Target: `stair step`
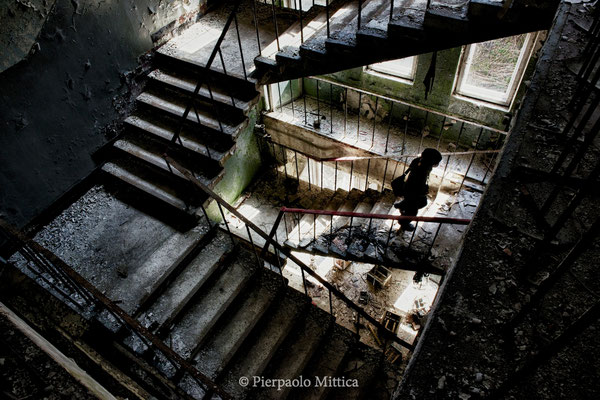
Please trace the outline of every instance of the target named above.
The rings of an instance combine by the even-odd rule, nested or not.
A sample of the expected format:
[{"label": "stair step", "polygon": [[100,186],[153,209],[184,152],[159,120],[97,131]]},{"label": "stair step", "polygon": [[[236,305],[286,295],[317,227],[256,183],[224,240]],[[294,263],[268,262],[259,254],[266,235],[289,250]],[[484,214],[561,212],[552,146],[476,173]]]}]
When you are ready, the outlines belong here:
[{"label": "stair step", "polygon": [[[129,117],[124,120],[129,125],[141,129],[146,133],[162,140],[166,143],[169,143],[177,130],[161,121],[153,119],[140,113]],[[196,153],[216,161],[222,166],[232,151],[222,152],[208,146],[208,150],[205,143],[199,140],[190,132],[184,128],[180,134],[181,143],[179,142],[183,147]]]},{"label": "stair step", "polygon": [[173,343],[173,349],[185,358],[189,358],[196,347],[205,340],[207,335],[237,296],[244,288],[250,279],[255,267],[250,268],[244,261],[238,258],[225,268],[211,287],[203,291],[202,295],[187,311],[181,320],[177,323],[169,334]]},{"label": "stair step", "polygon": [[[207,86],[206,81],[201,87],[197,95],[210,103],[212,91],[212,99],[224,106],[237,108],[247,115],[250,108],[257,100],[259,94],[255,91],[255,96],[249,101],[244,100],[236,96],[232,89],[227,88],[218,82],[209,82]],[[148,76],[152,80],[183,91],[190,94],[194,92],[198,81],[198,76],[194,76],[187,74],[158,68],[151,72]]]},{"label": "stair step", "polygon": [[467,15],[467,1],[460,7],[452,7],[451,5],[439,4],[431,4],[427,10],[426,9],[423,25],[425,30],[431,32],[451,32],[454,36],[458,33],[464,34],[469,31],[469,25]]},{"label": "stair step", "polygon": [[[353,188],[345,202],[343,202],[338,211],[349,212],[353,212],[363,194],[362,192]],[[326,247],[321,250],[325,253],[331,251],[337,254],[345,254],[345,246],[335,237],[330,244],[329,242]],[[350,217],[342,216],[337,216],[333,218],[333,226],[332,230],[335,234],[340,229],[350,224]],[[316,247],[321,249],[322,245],[319,243]]]},{"label": "stair step", "polygon": [[[316,237],[318,238],[324,234],[329,234],[330,223],[333,217],[325,215],[321,215],[316,218]],[[323,209],[326,210],[337,210],[341,203],[344,201],[348,194],[347,192],[341,189],[338,189],[335,194]],[[312,240],[307,243],[300,242],[300,247],[306,247]]]},{"label": "stair step", "polygon": [[[299,377],[321,343],[326,336],[332,322],[331,316],[325,312],[313,306],[310,310],[302,324],[290,338],[283,345],[279,352],[278,357],[270,364],[268,376],[278,379],[294,379]],[[286,387],[279,390],[276,388],[264,388],[256,393],[255,399],[276,399],[285,398],[291,389],[290,387]]]},{"label": "stair step", "polygon": [[[187,182],[187,178],[178,170],[170,166],[163,156],[167,149],[165,145],[150,138],[138,138],[129,136],[129,137],[115,141],[113,145],[116,149],[120,150],[136,158],[153,166],[161,169],[172,176],[176,176]],[[222,172],[221,168],[210,168],[210,165],[202,160],[194,159],[174,150],[170,150],[170,155],[180,163],[185,168],[193,171],[199,180],[204,184],[212,187],[214,178]],[[200,171],[199,166],[206,167]]]},{"label": "stair step", "polygon": [[[286,241],[286,245],[296,248],[303,245],[305,246],[312,241],[315,234],[315,223],[317,216],[310,214],[292,214],[295,222],[299,216],[300,217],[300,221],[288,235],[289,239]],[[330,200],[321,196],[314,197],[314,202],[310,205],[310,209],[315,209],[320,210]]]},{"label": "stair step", "polygon": [[[303,57],[318,59],[326,55],[327,51],[326,43],[327,39],[327,30],[325,25],[309,39],[304,42],[300,47],[300,55]],[[329,20],[330,30],[330,35],[334,32],[341,30],[349,24],[356,17],[358,8],[357,2],[347,2],[344,6],[331,15]]]},{"label": "stair step", "polygon": [[[362,239],[358,238],[357,232],[365,233],[369,227],[369,218],[364,218],[358,217],[352,219],[351,232],[349,227],[349,232],[351,235],[349,244],[346,251],[356,257],[360,257],[366,248],[366,245],[363,249]],[[352,211],[355,213],[370,213],[374,203],[374,199],[366,192],[365,195]]]},{"label": "stair step", "polygon": [[208,79],[210,83],[215,84],[227,85],[233,89],[239,98],[249,100],[248,93],[256,93],[256,82],[250,78],[247,82],[242,76],[234,76],[230,74],[225,75],[220,68],[215,68],[214,65],[216,62],[220,66],[220,60],[217,59],[213,62],[213,67],[207,72],[204,67],[184,57],[178,58],[178,51],[170,52],[161,48],[157,51],[156,56],[157,65],[164,70],[175,70],[180,73],[185,74],[192,77],[201,76]]},{"label": "stair step", "polygon": [[168,288],[140,319],[146,327],[154,325],[164,326],[168,326],[195,295],[201,289],[203,285],[212,275],[226,260],[231,253],[233,246],[229,238],[225,233],[218,231],[212,241],[205,246],[190,262],[174,281],[170,284]]},{"label": "stair step", "polygon": [[[198,119],[193,109],[188,113],[187,120],[194,123],[198,123],[202,126],[232,137],[237,136],[247,123],[246,119],[238,124],[231,124],[223,120],[219,125],[219,117],[211,113],[209,108],[197,107]],[[158,109],[175,116],[180,117],[184,114],[187,104],[184,103],[184,99],[176,98],[165,93],[159,94],[149,91],[145,91],[137,97],[137,101],[153,108]],[[223,114],[220,118],[223,119]]]},{"label": "stair step", "polygon": [[270,309],[267,315],[268,319],[259,325],[248,340],[244,344],[244,352],[235,356],[232,360],[227,372],[223,374],[222,387],[235,398],[243,398],[246,389],[239,385],[239,377],[246,377],[261,376],[267,365],[293,327],[296,319],[307,304],[305,297],[291,288],[286,288],[281,300],[274,303],[274,308]]},{"label": "stair step", "polygon": [[[326,12],[323,11],[310,21],[304,21],[301,35],[300,25],[299,21],[295,23],[279,36],[279,48],[283,50],[285,48],[297,49],[301,44],[302,36],[305,42],[308,40],[321,30],[326,28]],[[276,61],[276,54],[279,53],[277,40],[261,51],[261,55],[258,59],[269,59],[272,61]]]},{"label": "stair step", "polygon": [[294,389],[290,394],[290,399],[305,400],[318,400],[325,399],[331,388],[326,384],[316,385],[316,378],[322,383],[324,378],[338,376],[343,361],[350,347],[357,343],[352,332],[347,329],[335,324],[323,344],[318,350],[303,372],[302,376],[310,379],[313,384],[311,387]]},{"label": "stair step", "polygon": [[[357,43],[358,17],[358,9],[353,19],[347,23],[343,29],[338,30],[331,32],[330,37],[326,41],[326,46],[332,49],[344,51],[351,51],[356,47]],[[389,10],[389,2],[385,0],[368,0],[363,3],[361,13],[361,28],[368,25],[371,19],[383,10],[384,8]]]},{"label": "stair step", "polygon": [[168,184],[165,179],[157,179],[156,175],[148,169],[134,163],[121,160],[113,160],[115,161],[105,163],[102,168],[103,171],[121,180],[146,193],[164,202],[185,213],[195,214],[194,210],[192,206],[188,206],[181,196],[178,190],[174,189],[172,185]]},{"label": "stair step", "polygon": [[330,393],[328,399],[341,400],[352,400],[357,399],[370,398],[369,387],[378,373],[381,356],[380,352],[365,346],[355,346],[347,355],[340,370],[340,374],[346,379],[357,379],[359,388],[345,387],[338,388]]},{"label": "stair step", "polygon": [[268,308],[271,303],[275,298],[278,291],[281,287],[281,281],[273,281],[277,278],[274,274],[266,273],[266,278],[257,283],[256,287],[251,291],[247,297],[223,327],[218,330],[210,341],[203,347],[195,358],[197,366],[201,372],[213,379],[215,379],[219,373],[227,364],[259,321]]},{"label": "stair step", "polygon": [[133,314],[134,310],[143,300],[147,296],[154,292],[171,273],[186,257],[203,238],[209,230],[205,224],[200,224],[190,232],[185,234],[177,234],[172,236],[152,253],[139,268],[134,271],[128,271],[127,277],[117,282],[111,287],[107,289],[107,294],[111,299],[120,300],[119,306],[124,309],[127,313]]}]

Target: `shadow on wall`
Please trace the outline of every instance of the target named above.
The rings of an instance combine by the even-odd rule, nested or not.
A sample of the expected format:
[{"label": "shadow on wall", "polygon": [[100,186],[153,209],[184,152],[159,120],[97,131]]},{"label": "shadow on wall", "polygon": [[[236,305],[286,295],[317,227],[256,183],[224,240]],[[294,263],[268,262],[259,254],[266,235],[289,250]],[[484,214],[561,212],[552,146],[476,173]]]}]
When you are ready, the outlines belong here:
[{"label": "shadow on wall", "polygon": [[122,97],[128,92],[133,70],[138,64],[137,57],[151,50],[157,41],[164,40],[183,26],[196,20],[205,10],[206,0],[178,0],[170,2],[159,0],[91,0],[56,0],[54,7],[44,7],[40,1],[14,2],[3,0],[2,20],[8,27],[23,26],[21,30],[0,30],[3,49],[10,47],[14,50],[1,53],[17,57],[29,56],[0,73],[0,189],[0,215],[16,225],[24,225],[91,172],[95,167],[90,155],[108,140],[102,129],[120,117],[119,110],[124,108]]}]

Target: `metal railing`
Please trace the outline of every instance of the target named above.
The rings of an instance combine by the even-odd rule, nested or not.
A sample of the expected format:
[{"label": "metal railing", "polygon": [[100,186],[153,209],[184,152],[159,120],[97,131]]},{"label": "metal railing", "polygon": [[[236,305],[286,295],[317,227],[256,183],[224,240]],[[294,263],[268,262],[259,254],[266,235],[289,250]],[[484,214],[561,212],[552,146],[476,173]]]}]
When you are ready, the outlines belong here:
[{"label": "metal railing", "polygon": [[[373,186],[383,193],[387,189],[392,189],[391,182],[397,177],[404,174],[410,163],[410,158],[416,158],[420,154],[410,154],[401,156],[397,159],[387,156],[352,156],[328,158],[317,158],[303,152],[275,142],[266,135],[258,139],[263,153],[267,153],[276,161],[273,165],[277,173],[281,173],[278,168],[278,164],[283,164],[283,174],[286,179],[305,180],[308,184],[308,191],[314,187],[322,190],[326,188],[333,190],[342,189],[350,191],[354,188],[365,191]],[[443,164],[440,175],[433,174],[437,187],[436,197],[442,187],[449,179],[452,183],[451,174],[460,180],[456,193],[460,193],[465,184],[469,172],[473,165],[476,154],[497,156],[499,150],[476,150],[464,152],[442,152]],[[451,157],[464,156],[470,156],[465,173],[449,168]],[[485,185],[484,180],[494,166],[490,163],[486,167],[486,173],[481,181],[471,180]]]},{"label": "metal railing", "polygon": [[[333,241],[334,228],[333,217],[343,217],[350,218],[347,239],[352,241],[352,232],[353,228],[360,229],[361,225],[353,225],[355,219],[359,219],[368,220],[368,226],[367,230],[370,231],[373,224],[373,220],[379,220],[392,221],[387,231],[385,244],[383,250],[383,255],[387,252],[394,228],[394,223],[398,222],[398,224],[409,222],[415,222],[416,224],[408,244],[408,250],[412,246],[419,223],[437,223],[438,225],[431,242],[428,246],[428,252],[430,252],[434,245],[441,229],[444,224],[467,225],[472,221],[468,219],[441,217],[407,216],[398,215],[363,213],[328,210],[316,210],[295,208],[281,207],[272,229],[270,237],[272,238],[283,219],[286,229],[286,240],[290,239],[289,234],[292,230],[295,223],[298,228],[298,241],[301,242],[303,238],[300,226],[300,216],[305,215],[313,215],[313,222],[312,237],[315,242],[319,236],[316,229],[316,220],[317,216],[324,216],[329,217],[329,241]],[[432,268],[425,268],[421,265],[420,270],[424,272],[443,275],[445,271]],[[299,219],[292,218],[293,223],[288,223],[286,219],[286,215],[297,215]],[[267,244],[263,250],[264,255],[268,246]],[[322,234],[325,232],[318,232]]]},{"label": "metal railing", "polygon": [[[267,249],[272,246],[278,263],[276,267],[282,279],[282,284],[287,284],[283,276],[283,266],[281,262],[281,253],[300,267],[304,294],[310,298],[306,275],[309,275],[327,289],[329,294],[329,312],[332,316],[334,312],[333,301],[333,295],[349,308],[357,313],[357,331],[360,317],[374,326],[385,339],[384,352],[389,342],[394,342],[412,351],[414,349],[414,345],[405,341],[383,327],[383,325],[329,282],[324,279],[294,255],[290,250],[273,239],[274,233],[268,234],[238,211],[217,194],[195,177],[194,173],[182,166],[165,154],[165,159],[168,164],[185,176],[193,184],[215,202],[223,219],[225,227],[232,240],[235,240],[226,218],[224,209],[244,223],[257,263],[262,264],[261,260],[265,259]],[[265,240],[265,246],[259,254],[253,241],[252,232]]]},{"label": "metal railing", "polygon": [[[242,0],[235,0],[233,7],[212,51],[205,66],[201,67],[196,85],[193,91],[189,96],[185,110],[181,116],[179,124],[170,142],[170,146],[178,144],[183,147],[182,141],[180,137],[182,131],[187,123],[189,114],[193,109],[197,124],[202,128],[202,123],[196,105],[196,101],[203,86],[206,85],[209,93],[210,101],[213,105],[220,131],[224,132],[223,122],[219,109],[219,105],[214,97],[210,82],[211,67],[218,54],[223,72],[227,76],[228,74],[221,48],[224,39],[232,23],[235,25],[237,39],[244,78],[248,81],[241,39],[237,17],[237,11]],[[236,106],[233,94],[230,87],[227,87],[228,94],[231,100],[231,106]],[[210,149],[207,142],[205,148],[208,158],[212,159]]]},{"label": "metal railing", "polygon": [[[190,362],[183,358],[106,296],[93,285],[52,252],[26,236],[0,218],[0,236],[5,238],[12,252],[18,252],[26,261],[25,266],[34,277],[39,279],[42,285],[50,288],[82,314],[92,311],[94,315],[99,317],[106,312],[118,326],[120,331],[124,329],[131,335],[135,336],[146,348],[151,349],[163,360],[173,367],[176,373],[187,374],[193,381],[207,393],[213,393],[224,399],[233,399],[219,386],[193,366]],[[174,384],[169,388],[176,393],[183,394],[179,388]],[[169,382],[169,377],[161,371],[165,379]],[[129,349],[135,354],[135,349]]]},{"label": "metal railing", "polygon": [[593,23],[587,32],[588,42],[581,55],[581,65],[577,78],[577,83],[569,106],[571,114],[564,128],[548,133],[560,136],[565,140],[564,148],[548,172],[524,167],[528,174],[552,185],[546,198],[539,201],[528,201],[529,208],[543,227],[543,236],[533,248],[527,258],[522,271],[523,279],[528,278],[544,266],[552,271],[538,286],[529,299],[505,326],[504,333],[510,340],[526,319],[535,325],[543,304],[550,296],[559,298],[563,304],[573,300],[564,298],[561,286],[565,285],[567,272],[577,280],[578,284],[570,286],[569,294],[574,297],[576,288],[583,289],[595,299],[591,306],[577,316],[573,315],[574,322],[561,328],[558,322],[551,320],[556,334],[534,354],[526,359],[523,365],[513,371],[499,387],[490,394],[489,399],[503,399],[513,387],[535,373],[541,367],[548,364],[552,358],[561,352],[581,334],[600,319],[600,294],[593,292],[575,275],[573,268],[578,262],[594,269],[593,259],[585,259],[585,253],[597,247],[600,234],[600,217],[596,216],[595,220],[586,228],[584,223],[579,233],[580,237],[565,256],[557,257],[556,266],[549,265],[552,261],[543,256],[551,253],[552,242],[570,219],[575,218],[578,212],[591,206],[583,201],[598,196],[594,191],[598,185],[600,176],[600,163],[593,143],[600,132],[600,45],[600,9],[596,8]]},{"label": "metal railing", "polygon": [[[295,123],[328,136],[347,142],[355,141],[357,147],[383,156],[388,155],[402,159],[417,156],[425,146],[440,149],[442,145],[453,146],[452,151],[442,152],[447,157],[446,164],[455,156],[471,154],[465,176],[469,174],[476,160],[484,164],[485,170],[479,180],[483,185],[489,177],[506,137],[505,131],[442,112],[341,83],[322,77],[301,78],[298,92],[294,93],[292,80],[288,80],[282,97],[280,83],[275,84],[279,93],[279,111],[284,113],[284,106],[290,105]],[[372,121],[365,121],[361,115],[361,107],[367,95],[375,104]],[[358,95],[358,110],[353,110],[353,106],[349,106],[349,94]],[[309,95],[307,89],[309,82],[313,82],[316,92],[316,96]],[[324,130],[320,123],[322,117],[329,118],[329,127]],[[371,143],[360,140],[361,135],[368,134]],[[394,151],[390,151],[390,145],[394,140],[398,142]],[[277,102],[271,102],[271,111],[277,110]],[[387,116],[379,120],[379,111],[383,111]],[[297,108],[305,118],[296,118]],[[307,104],[307,98],[317,102],[311,106]],[[325,83],[325,100],[321,87]],[[319,122],[319,126],[315,127],[312,119]],[[342,97],[341,103],[334,101],[338,97]],[[271,90],[268,86],[267,94],[270,98]],[[289,89],[289,98],[283,99]],[[349,114],[354,114],[355,118],[350,118]]]}]

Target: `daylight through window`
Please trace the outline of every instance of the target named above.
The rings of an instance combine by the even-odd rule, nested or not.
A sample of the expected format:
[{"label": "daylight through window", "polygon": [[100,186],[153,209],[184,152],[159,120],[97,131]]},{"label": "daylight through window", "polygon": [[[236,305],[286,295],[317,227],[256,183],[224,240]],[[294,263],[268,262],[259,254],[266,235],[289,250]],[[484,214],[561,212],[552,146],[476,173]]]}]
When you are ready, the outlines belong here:
[{"label": "daylight through window", "polygon": [[456,86],[456,93],[473,98],[506,106],[510,105],[523,75],[526,66],[530,57],[537,33],[529,33],[470,45],[465,48],[461,61]]},{"label": "daylight through window", "polygon": [[383,74],[404,79],[404,80],[413,81],[415,74],[417,57],[413,56],[400,59],[383,62],[382,63],[372,64],[367,67],[367,71],[374,71]]}]

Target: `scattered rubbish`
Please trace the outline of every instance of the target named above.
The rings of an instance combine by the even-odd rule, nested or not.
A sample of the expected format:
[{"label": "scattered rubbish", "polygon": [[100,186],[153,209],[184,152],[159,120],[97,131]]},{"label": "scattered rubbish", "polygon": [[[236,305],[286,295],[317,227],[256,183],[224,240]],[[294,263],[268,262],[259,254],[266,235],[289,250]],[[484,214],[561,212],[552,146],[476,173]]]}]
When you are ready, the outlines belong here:
[{"label": "scattered rubbish", "polygon": [[365,305],[367,305],[369,300],[369,293],[366,291],[361,291],[360,294],[359,299],[359,303]]}]

